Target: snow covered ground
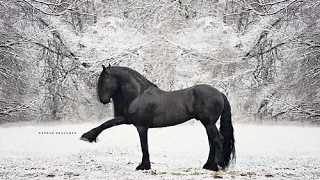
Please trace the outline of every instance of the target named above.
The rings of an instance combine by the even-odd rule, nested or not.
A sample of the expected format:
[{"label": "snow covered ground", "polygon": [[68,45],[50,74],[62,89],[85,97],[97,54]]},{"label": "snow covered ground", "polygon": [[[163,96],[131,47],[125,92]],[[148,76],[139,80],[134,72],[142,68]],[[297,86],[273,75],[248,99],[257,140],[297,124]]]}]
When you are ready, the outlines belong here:
[{"label": "snow covered ground", "polygon": [[[99,137],[98,143],[91,144],[78,139],[85,132],[100,124],[99,123],[73,124],[58,124],[48,123],[43,125],[32,124],[13,126],[0,126],[0,179],[135,179],[210,179],[214,178],[234,179],[320,179],[320,128],[291,126],[253,125],[235,124],[235,132],[237,156],[236,165],[225,172],[216,173],[202,169],[208,154],[208,144],[204,128],[198,123],[192,124],[184,124],[173,127],[149,130],[149,143],[152,171],[134,171],[141,159],[141,153],[138,134],[133,126],[121,126],[112,128],[103,132]],[[56,134],[59,132],[67,132],[72,134]],[[54,134],[44,134],[50,132]]]}]

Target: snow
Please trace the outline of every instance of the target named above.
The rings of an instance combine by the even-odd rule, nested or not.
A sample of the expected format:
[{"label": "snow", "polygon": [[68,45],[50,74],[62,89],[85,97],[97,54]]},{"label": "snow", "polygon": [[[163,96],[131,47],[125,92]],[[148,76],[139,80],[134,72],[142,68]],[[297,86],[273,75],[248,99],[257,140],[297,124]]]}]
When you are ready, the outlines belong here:
[{"label": "snow", "polygon": [[[214,178],[237,179],[320,179],[320,173],[320,128],[315,127],[259,125],[247,124],[234,124],[235,132],[237,156],[237,161],[235,165],[225,172],[214,172],[201,169],[208,156],[208,145],[205,130],[198,121],[193,124],[188,123],[172,127],[149,130],[149,145],[152,170],[148,171],[134,171],[141,159],[141,153],[138,134],[133,126],[124,125],[106,130],[100,135],[97,143],[90,143],[78,140],[80,136],[85,132],[98,125],[100,123],[64,124],[53,123],[41,124],[19,124],[0,127],[0,179],[112,179],[210,179]],[[59,132],[66,132],[72,134],[56,134]],[[51,132],[54,134],[40,134]]]}]

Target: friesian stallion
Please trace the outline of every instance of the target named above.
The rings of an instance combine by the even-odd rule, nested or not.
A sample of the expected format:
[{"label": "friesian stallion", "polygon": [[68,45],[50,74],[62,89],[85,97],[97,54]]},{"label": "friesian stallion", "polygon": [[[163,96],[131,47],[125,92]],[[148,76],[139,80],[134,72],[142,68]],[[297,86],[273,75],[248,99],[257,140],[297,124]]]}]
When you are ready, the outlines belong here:
[{"label": "friesian stallion", "polygon": [[[235,158],[234,131],[231,119],[231,108],[226,96],[218,90],[210,85],[202,84],[176,91],[163,91],[135,70],[126,67],[112,66],[104,67],[98,79],[97,89],[98,97],[103,104],[113,102],[114,112],[114,118],[83,134],[80,139],[91,142],[95,142],[98,135],[104,130],[111,127],[124,124],[131,124],[135,126],[139,134],[142,152],[142,161],[136,168],[136,170],[148,170],[151,168],[148,149],[148,137],[147,133],[149,128],[155,128],[173,126],[187,121],[193,118],[200,121],[204,126],[206,130],[210,147],[208,159],[203,167],[205,169],[216,171],[227,168],[232,160]],[[220,130],[215,126],[220,116]]]}]

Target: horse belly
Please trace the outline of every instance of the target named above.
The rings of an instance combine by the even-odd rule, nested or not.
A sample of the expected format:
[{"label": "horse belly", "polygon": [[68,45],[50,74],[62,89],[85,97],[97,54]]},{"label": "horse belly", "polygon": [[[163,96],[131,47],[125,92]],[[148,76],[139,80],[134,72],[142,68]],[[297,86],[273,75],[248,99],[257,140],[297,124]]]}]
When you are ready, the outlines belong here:
[{"label": "horse belly", "polygon": [[171,111],[169,110],[155,116],[151,125],[151,128],[156,127],[163,127],[172,126],[183,123],[193,118],[188,112],[182,110],[182,111],[173,110]]}]

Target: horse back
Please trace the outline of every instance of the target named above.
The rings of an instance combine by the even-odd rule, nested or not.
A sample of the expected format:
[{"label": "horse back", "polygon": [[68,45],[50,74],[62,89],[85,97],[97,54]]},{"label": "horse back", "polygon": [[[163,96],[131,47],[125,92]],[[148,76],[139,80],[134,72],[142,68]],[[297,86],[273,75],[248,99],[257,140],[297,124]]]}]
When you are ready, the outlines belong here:
[{"label": "horse back", "polygon": [[192,87],[181,90],[175,91],[163,91],[157,88],[151,88],[147,90],[132,102],[129,107],[129,113],[130,121],[134,124],[138,125],[142,125],[150,127],[163,127],[176,125],[187,121],[193,118],[200,119],[209,118],[213,111],[217,111],[215,112],[221,114],[224,101],[220,91],[209,85],[197,85]]},{"label": "horse back", "polygon": [[192,88],[185,89],[176,91],[163,91],[158,88],[150,88],[134,100],[130,105],[129,110],[131,121],[133,124],[142,125],[150,127],[162,127],[171,126],[182,123],[192,118],[193,116],[192,102],[193,102]]}]

